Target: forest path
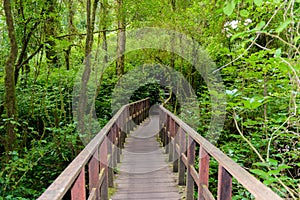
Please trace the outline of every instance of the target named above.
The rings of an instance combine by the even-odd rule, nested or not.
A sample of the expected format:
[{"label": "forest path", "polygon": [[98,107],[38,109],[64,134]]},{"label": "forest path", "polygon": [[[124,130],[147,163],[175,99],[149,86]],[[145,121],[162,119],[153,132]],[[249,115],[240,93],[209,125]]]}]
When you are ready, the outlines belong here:
[{"label": "forest path", "polygon": [[118,165],[120,172],[116,180],[116,193],[110,198],[114,200],[136,199],[143,200],[163,199],[174,200],[182,199],[181,198],[176,178],[167,162],[167,154],[165,154],[163,149],[158,141],[159,123],[159,115],[152,115],[133,131],[131,133],[126,140],[125,147],[122,151],[121,163]]}]

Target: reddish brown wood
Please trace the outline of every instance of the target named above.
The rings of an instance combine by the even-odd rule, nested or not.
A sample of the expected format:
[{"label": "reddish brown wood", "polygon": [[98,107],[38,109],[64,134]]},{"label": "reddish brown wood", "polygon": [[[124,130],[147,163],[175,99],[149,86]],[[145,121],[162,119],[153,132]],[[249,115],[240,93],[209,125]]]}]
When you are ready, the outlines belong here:
[{"label": "reddish brown wood", "polygon": [[100,183],[98,182],[99,180],[99,169],[100,165],[99,164],[99,160],[98,151],[95,151],[95,152],[89,163],[89,191],[91,195],[92,190],[95,189],[95,194],[98,199],[100,193],[99,189]]},{"label": "reddish brown wood", "polygon": [[193,200],[194,198],[194,183],[195,183],[191,173],[192,169],[191,166],[194,166],[195,158],[195,142],[193,138],[189,136],[188,139],[187,156],[188,161],[187,174],[187,182],[186,180],[187,185],[186,198],[188,200]]},{"label": "reddish brown wood", "polygon": [[[226,169],[226,173],[223,173],[224,170],[220,170],[222,176],[220,177],[228,177],[228,173],[237,180],[241,184],[257,199],[270,200],[268,199],[277,200],[283,200],[269,188],[259,181],[248,172],[236,163],[217,148],[199,134],[189,126],[168,110],[162,106],[160,106],[161,111],[175,120],[176,123],[180,124],[181,128],[187,133],[188,133],[189,137],[193,138],[195,142],[201,146],[206,150],[209,155],[216,159],[219,164],[223,166],[224,169]],[[183,163],[187,166],[187,161],[184,157],[184,154],[182,154]],[[230,183],[230,179],[227,179],[227,182]],[[221,195],[224,193],[220,190]],[[228,186],[231,184],[227,184]],[[227,172],[227,176],[226,175]]]},{"label": "reddish brown wood", "polygon": [[178,172],[179,160],[179,152],[177,151],[177,147],[179,144],[179,136],[178,131],[179,127],[177,123],[176,124],[174,120],[173,119],[174,129],[174,138],[173,153],[174,153],[173,160],[173,172]]},{"label": "reddish brown wood", "polygon": [[114,176],[113,169],[114,164],[113,159],[113,128],[112,128],[109,133],[108,135],[107,142],[107,155],[109,159],[107,160],[108,162],[107,167],[108,165],[108,185],[109,187],[113,187],[114,185],[113,181]]},{"label": "reddish brown wood", "polygon": [[83,167],[73,186],[72,185],[71,194],[71,199],[74,200],[81,200],[86,199],[85,181],[85,171],[84,167]]},{"label": "reddish brown wood", "polygon": [[98,198],[96,192],[97,194],[96,189],[97,188],[93,188],[89,195],[88,200],[93,200],[100,199]]},{"label": "reddish brown wood", "polygon": [[[93,166],[94,161],[91,160],[94,152],[99,150],[102,161],[100,165],[100,168],[102,164],[101,172],[102,176],[98,179],[102,181],[101,190],[101,195],[102,199],[107,199],[108,174],[107,165],[107,157],[113,154],[108,154],[106,149],[104,155],[99,149],[99,146],[105,141],[107,136],[111,133],[114,125],[118,119],[123,118],[123,113],[126,113],[124,118],[126,128],[125,129],[127,132],[132,127],[132,123],[129,121],[134,118],[133,115],[134,113],[137,117],[137,113],[141,115],[144,113],[142,112],[134,112],[134,107],[138,104],[143,105],[147,105],[147,108],[142,110],[149,110],[149,98],[138,101],[123,106],[105,126],[91,141],[85,148],[70,164],[59,176],[47,189],[38,199],[41,200],[52,200],[63,199],[65,194],[70,190],[73,191],[73,197],[75,198],[76,188],[79,183],[78,180],[83,180],[82,177],[85,174],[82,174],[82,170],[89,165],[89,171],[96,171]],[[89,173],[89,182],[96,182]],[[110,138],[110,143],[116,138]],[[113,173],[111,177],[110,175],[110,180],[113,180]],[[83,194],[77,197],[82,199]],[[106,166],[107,167],[103,168],[104,161]],[[147,117],[147,112],[143,114]],[[109,145],[105,144],[107,149],[108,148]],[[94,176],[97,177],[97,175]]]},{"label": "reddish brown wood", "polygon": [[225,168],[220,165],[219,164],[218,181],[218,200],[231,200],[232,196],[232,177]]},{"label": "reddish brown wood", "polygon": [[202,147],[200,147],[199,154],[199,186],[201,187],[198,187],[198,200],[205,200],[204,192],[203,190],[203,186],[207,186],[205,187],[208,188],[209,178],[209,164],[210,158],[208,154],[204,148]]},{"label": "reddish brown wood", "polygon": [[111,143],[108,138],[105,138],[99,149],[100,153],[100,172],[103,171],[103,177],[101,177],[98,179],[103,178],[103,181],[99,184],[101,184],[100,189],[100,195],[101,199],[108,199],[108,191],[109,183],[112,183],[113,186],[113,174],[110,178],[108,172],[109,172],[108,167],[107,157],[108,151],[108,144]]},{"label": "reddish brown wood", "polygon": [[180,126],[179,129],[179,140],[180,150],[179,165],[178,182],[179,185],[184,185],[185,183],[185,173],[186,167],[184,163],[182,154],[185,154],[186,152],[186,134],[182,128]]}]

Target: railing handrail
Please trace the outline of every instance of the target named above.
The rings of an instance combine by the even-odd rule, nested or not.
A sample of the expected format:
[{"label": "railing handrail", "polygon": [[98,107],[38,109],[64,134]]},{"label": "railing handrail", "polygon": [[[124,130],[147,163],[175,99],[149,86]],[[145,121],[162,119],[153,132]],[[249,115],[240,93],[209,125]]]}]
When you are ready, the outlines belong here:
[{"label": "railing handrail", "polygon": [[203,147],[208,154],[216,159],[220,165],[224,168],[241,184],[257,199],[274,200],[283,200],[278,195],[265,185],[258,180],[243,168],[226,155],[215,146],[212,144],[184,122],[178,117],[168,110],[161,105],[160,104],[160,109],[174,120],[178,125],[180,127],[195,141],[202,147]]},{"label": "railing handrail", "polygon": [[[149,97],[141,100],[127,104],[122,106],[118,111],[109,121],[80,153],[76,157],[55,180],[38,199],[41,200],[48,200],[61,199],[67,192],[76,179],[79,175],[82,169],[88,162],[97,150],[108,134],[109,132],[120,117],[124,110],[130,106],[137,104],[141,102],[149,100]],[[133,115],[135,114],[137,113],[133,113]],[[128,116],[131,117],[133,116]]]}]

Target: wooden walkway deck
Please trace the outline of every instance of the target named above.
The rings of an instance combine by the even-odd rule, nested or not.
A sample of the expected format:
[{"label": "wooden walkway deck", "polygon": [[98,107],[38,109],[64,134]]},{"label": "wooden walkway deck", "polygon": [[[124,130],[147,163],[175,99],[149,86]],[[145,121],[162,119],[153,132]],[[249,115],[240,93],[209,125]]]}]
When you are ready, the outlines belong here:
[{"label": "wooden walkway deck", "polygon": [[113,200],[123,200],[130,199],[149,200],[160,199],[177,200],[181,198],[177,184],[175,175],[171,172],[171,168],[167,162],[167,156],[157,140],[157,136],[159,129],[159,119],[158,115],[152,115],[133,131],[126,140],[125,147],[122,153],[121,163],[119,165],[120,172],[116,180],[116,193],[110,198]]}]

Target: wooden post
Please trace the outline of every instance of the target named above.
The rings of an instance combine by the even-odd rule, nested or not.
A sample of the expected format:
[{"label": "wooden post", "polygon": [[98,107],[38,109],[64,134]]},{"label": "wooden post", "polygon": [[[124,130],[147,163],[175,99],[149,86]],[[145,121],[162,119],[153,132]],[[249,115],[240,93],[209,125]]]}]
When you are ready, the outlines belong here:
[{"label": "wooden post", "polygon": [[170,117],[167,115],[166,120],[165,136],[165,153],[169,153],[169,139],[168,135],[170,134],[168,134],[169,130],[169,122],[168,124],[169,120]]},{"label": "wooden post", "polygon": [[173,138],[174,133],[173,122],[174,122],[172,118],[170,116],[168,121],[169,127],[169,162],[173,162],[174,154],[174,136]]},{"label": "wooden post", "polygon": [[219,164],[218,179],[218,200],[231,200],[232,196],[232,177],[228,172],[223,166]]},{"label": "wooden post", "polygon": [[94,187],[96,190],[96,197],[98,200],[100,194],[98,182],[99,180],[99,167],[100,167],[99,163],[98,148],[93,155],[89,163],[89,191],[90,195]]},{"label": "wooden post", "polygon": [[106,137],[100,146],[99,150],[100,158],[100,173],[103,169],[104,171],[103,178],[103,182],[101,183],[100,192],[100,199],[108,200],[108,189],[110,183],[112,186],[110,187],[113,187],[113,173],[112,175],[109,174],[109,170],[107,157],[109,150],[110,143],[111,143],[109,139]]},{"label": "wooden post", "polygon": [[113,187],[114,186],[113,179],[114,175],[113,170],[113,130],[112,128],[109,132],[107,140],[107,151],[109,156],[108,167],[108,185],[109,187]]},{"label": "wooden post", "polygon": [[173,152],[174,152],[173,159],[173,172],[178,172],[178,164],[179,160],[178,160],[179,158],[177,150],[177,146],[179,143],[178,125],[174,120],[173,122],[174,137]]},{"label": "wooden post", "polygon": [[186,134],[182,128],[183,127],[179,127],[179,138],[180,150],[179,163],[178,184],[180,185],[184,185],[185,183],[185,172],[186,168],[182,158],[182,154],[185,154],[186,150]]},{"label": "wooden post", "polygon": [[194,183],[195,183],[193,178],[191,174],[191,167],[194,166],[195,158],[195,143],[194,139],[190,136],[188,136],[188,140],[187,155],[188,162],[187,173],[187,184],[186,199],[189,200],[193,200],[194,198]]},{"label": "wooden post", "polygon": [[[115,124],[116,140],[115,146],[116,150],[116,162],[119,163],[120,163],[121,151],[122,140],[121,137],[121,129],[119,127],[119,121],[121,120],[117,119]],[[117,166],[116,164],[115,168]]]},{"label": "wooden post", "polygon": [[206,186],[208,189],[209,177],[209,164],[210,158],[206,150],[201,146],[200,145],[199,156],[199,179],[198,196],[198,200],[205,200],[205,198],[203,196],[203,187],[201,186]]},{"label": "wooden post", "polygon": [[71,190],[71,199],[74,200],[79,200],[86,199],[85,181],[85,167],[82,167],[81,171],[74,184]]}]

